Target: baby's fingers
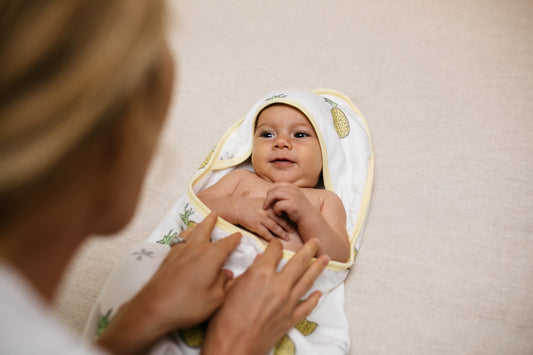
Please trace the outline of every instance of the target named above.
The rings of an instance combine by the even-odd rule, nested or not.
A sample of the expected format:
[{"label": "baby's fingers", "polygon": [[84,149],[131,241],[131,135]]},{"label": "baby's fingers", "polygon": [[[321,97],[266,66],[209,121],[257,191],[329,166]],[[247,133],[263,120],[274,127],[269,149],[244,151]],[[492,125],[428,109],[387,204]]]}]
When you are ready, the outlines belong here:
[{"label": "baby's fingers", "polygon": [[275,237],[267,227],[263,225],[259,225],[256,231],[256,232],[260,237],[269,242],[275,238]]},{"label": "baby's fingers", "polygon": [[267,216],[287,234],[287,240],[288,238],[288,234],[290,234],[296,232],[296,228],[291,224],[290,220],[286,217],[278,215],[272,210],[270,210],[267,214]]},{"label": "baby's fingers", "polygon": [[282,192],[280,194],[280,190],[278,187],[274,186],[268,190],[265,198],[263,204],[263,209],[265,210],[272,206],[276,204],[276,202],[284,198],[285,198]]},{"label": "baby's fingers", "polygon": [[264,228],[265,227],[272,236],[273,237],[275,236],[280,238],[284,240],[289,240],[289,236],[288,233],[277,221],[270,218],[268,218],[263,221]]},{"label": "baby's fingers", "polygon": [[276,201],[271,198],[268,194],[267,196],[264,200],[263,205],[263,209],[266,210],[272,206],[275,202]]},{"label": "baby's fingers", "polygon": [[270,188],[267,192],[266,197],[263,204],[263,208],[266,209],[271,206],[275,205],[278,201],[287,200],[292,200],[298,196],[303,194],[295,185],[287,183],[275,183],[273,187]]}]

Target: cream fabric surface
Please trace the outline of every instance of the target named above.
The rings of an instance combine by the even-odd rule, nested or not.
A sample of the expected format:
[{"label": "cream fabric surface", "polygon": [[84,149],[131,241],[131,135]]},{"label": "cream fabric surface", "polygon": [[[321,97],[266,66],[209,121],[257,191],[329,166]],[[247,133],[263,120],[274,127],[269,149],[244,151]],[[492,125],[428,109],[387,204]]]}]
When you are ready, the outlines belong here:
[{"label": "cream fabric surface", "polygon": [[311,89],[329,86],[347,94],[364,114],[372,134],[375,157],[374,189],[360,253],[346,282],[346,299],[353,354],[533,354],[533,49],[533,2],[529,0],[403,1],[330,1],[306,0],[257,2],[243,1],[173,1],[170,40],[178,56],[177,87],[162,140],[148,175],[140,206],[132,223],[114,238],[95,239],[85,243],[73,261],[57,297],[56,307],[68,323],[81,332],[98,293],[114,266],[134,242],[143,242],[184,190],[193,173],[228,126],[264,93],[280,87]]}]

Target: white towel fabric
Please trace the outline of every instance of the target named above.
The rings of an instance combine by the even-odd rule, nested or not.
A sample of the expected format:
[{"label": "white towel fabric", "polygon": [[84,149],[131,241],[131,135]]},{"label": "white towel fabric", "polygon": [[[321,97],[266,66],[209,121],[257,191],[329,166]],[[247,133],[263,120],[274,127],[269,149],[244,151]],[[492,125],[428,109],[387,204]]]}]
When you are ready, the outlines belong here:
[{"label": "white towel fabric", "polygon": [[[193,224],[201,221],[211,211],[196,197],[197,193],[217,182],[222,176],[235,169],[245,168],[253,171],[250,162],[255,121],[262,109],[274,103],[282,103],[295,107],[305,114],[316,131],[322,151],[323,172],[323,188],[334,191],[343,202],[347,216],[346,227],[353,252],[346,263],[331,262],[309,292],[319,289],[323,294],[318,306],[307,319],[301,322],[284,337],[271,352],[276,355],[291,354],[346,354],[349,349],[348,323],[344,311],[344,287],[343,282],[359,248],[372,188],[373,172],[373,156],[369,132],[364,118],[352,102],[343,94],[330,90],[310,91],[287,89],[270,93],[257,102],[247,114],[230,128],[202,164],[190,183],[186,192],[171,209],[145,243],[136,244],[114,270],[100,296],[85,330],[85,340],[92,340],[98,329],[102,330],[121,304],[132,297],[153,274],[169,250],[168,244],[173,237]],[[236,231],[243,233],[242,241],[225,265],[237,276],[243,273],[265,247],[264,241],[247,231],[219,218],[212,236],[212,240],[221,239]],[[152,350],[151,354],[199,354],[205,326],[198,327],[173,333],[158,342]],[[283,267],[295,252],[285,250],[279,269]]]}]

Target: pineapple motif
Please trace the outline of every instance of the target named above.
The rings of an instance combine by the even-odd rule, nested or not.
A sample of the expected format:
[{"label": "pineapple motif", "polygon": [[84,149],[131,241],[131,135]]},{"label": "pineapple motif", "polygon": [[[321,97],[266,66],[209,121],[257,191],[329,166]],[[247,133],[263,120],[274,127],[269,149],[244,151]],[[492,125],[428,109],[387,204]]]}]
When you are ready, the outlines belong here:
[{"label": "pineapple motif", "polygon": [[[178,333],[181,339],[188,347],[195,348],[201,348],[206,335],[207,326],[207,322],[206,322],[199,325],[186,329],[179,330]],[[274,355],[294,355],[296,351],[295,343],[286,335],[279,341],[278,341],[274,348]],[[314,331],[319,325],[315,322],[304,319],[295,325],[295,327],[302,335],[307,336],[314,332]]]},{"label": "pineapple motif", "polygon": [[205,168],[204,167],[208,164],[214,153],[215,149],[214,147],[206,157],[199,167],[199,169]]},{"label": "pineapple motif", "polygon": [[109,309],[105,315],[101,315],[98,320],[98,325],[96,331],[96,336],[99,337],[104,331],[110,323],[111,319],[111,317],[112,309]]},{"label": "pineapple motif", "polygon": [[[193,209],[191,208],[189,203],[187,203],[184,208],[184,213],[180,215],[181,220],[186,227],[187,228],[182,228],[182,230],[188,229],[197,224],[197,223],[189,219],[193,212]],[[178,233],[173,231],[173,229],[171,229],[167,234],[162,237],[162,239],[157,241],[157,243],[165,245],[169,245],[172,240]]]},{"label": "pineapple motif", "polygon": [[305,319],[296,324],[295,327],[302,335],[307,336],[314,332],[318,325],[317,323],[312,321],[307,321],[309,320]]},{"label": "pineapple motif", "polygon": [[[275,345],[274,351],[274,355],[294,355],[296,350],[294,342],[286,335]],[[319,325],[315,322],[304,319],[296,324],[295,327],[302,335],[307,336],[314,332],[314,331]]]},{"label": "pineapple motif", "polygon": [[343,138],[349,135],[350,129],[349,123],[343,111],[339,108],[337,103],[325,97],[325,101],[332,106],[331,112],[333,119],[334,126],[336,130],[339,137]]},{"label": "pineapple motif", "polygon": [[191,220],[189,220],[189,218],[193,212],[193,209],[191,208],[189,203],[187,203],[184,208],[184,213],[180,215],[182,221],[187,227],[186,229],[190,228],[195,225],[198,223]]},{"label": "pineapple motif", "polygon": [[179,335],[183,342],[188,346],[192,348],[201,348],[202,345],[205,338],[207,325],[208,324],[204,323],[197,326],[187,329],[179,330]]},{"label": "pineapple motif", "polygon": [[278,98],[286,98],[287,96],[286,94],[282,93],[281,94],[272,96],[272,97],[265,99],[265,101],[267,101]]},{"label": "pineapple motif", "polygon": [[274,355],[294,355],[296,350],[294,342],[286,335],[281,339],[281,340],[277,342],[274,348]]},{"label": "pineapple motif", "polygon": [[165,235],[164,235],[162,239],[157,241],[157,243],[165,245],[170,245],[171,240],[177,235],[177,232],[173,232],[173,229],[172,229]]}]

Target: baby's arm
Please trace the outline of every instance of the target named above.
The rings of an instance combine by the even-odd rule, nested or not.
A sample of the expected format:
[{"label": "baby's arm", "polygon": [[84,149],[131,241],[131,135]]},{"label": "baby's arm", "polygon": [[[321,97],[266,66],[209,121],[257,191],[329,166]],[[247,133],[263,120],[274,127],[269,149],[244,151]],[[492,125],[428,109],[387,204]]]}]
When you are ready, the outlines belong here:
[{"label": "baby's arm", "polygon": [[314,207],[304,194],[301,189],[291,184],[281,183],[277,183],[268,191],[263,208],[271,209],[278,215],[286,214],[293,222],[297,224],[298,231],[304,242],[312,238],[319,239],[319,244],[318,255],[326,254],[333,260],[344,262],[348,260],[350,255],[350,246],[348,236],[345,229],[346,221],[345,211],[341,200],[336,194],[330,191],[324,191],[323,200],[320,209]]},{"label": "baby's arm", "polygon": [[197,196],[204,204],[212,210],[217,212],[221,218],[235,224],[235,220],[238,213],[236,199],[234,193],[238,186],[245,176],[241,170],[234,170],[225,175],[214,184],[198,193]]},{"label": "baby's arm", "polygon": [[260,197],[246,197],[235,194],[239,186],[245,179],[253,178],[252,173],[246,170],[240,169],[231,172],[222,177],[218,182],[206,189],[198,193],[198,198],[208,206],[212,210],[216,211],[220,217],[235,225],[240,225],[248,230],[257,234],[266,240],[270,240],[275,237],[285,240],[289,240],[290,235],[295,233],[294,227],[284,218],[275,214],[270,210],[262,209],[264,198]]}]

